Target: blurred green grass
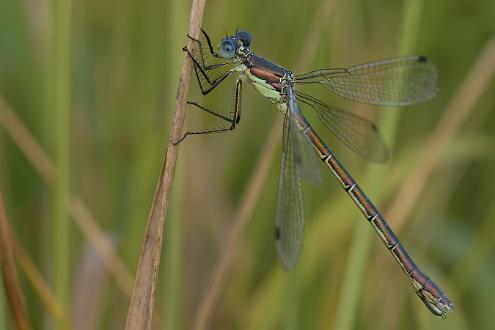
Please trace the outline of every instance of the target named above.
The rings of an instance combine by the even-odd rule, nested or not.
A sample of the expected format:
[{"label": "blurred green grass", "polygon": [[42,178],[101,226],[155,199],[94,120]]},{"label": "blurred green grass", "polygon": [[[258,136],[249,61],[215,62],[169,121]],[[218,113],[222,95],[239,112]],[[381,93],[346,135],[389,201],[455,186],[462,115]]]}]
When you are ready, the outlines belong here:
[{"label": "blurred green grass", "polygon": [[[70,141],[71,190],[80,194],[134,274],[168,132],[187,26],[189,4],[176,0],[162,1],[85,1],[73,2]],[[415,328],[484,329],[495,328],[495,317],[491,311],[491,300],[495,293],[493,210],[495,187],[493,140],[495,131],[495,85],[493,81],[451,145],[399,236],[411,253],[452,298],[457,308],[445,322],[432,316],[415,296],[409,284],[374,236],[370,247],[369,258],[352,328]],[[276,258],[273,237],[278,168],[276,161],[240,245],[239,252],[212,319],[212,328],[259,328],[327,329],[335,326],[345,268],[355,226],[370,226],[358,216],[357,209],[328,174],[320,187],[306,187],[307,225],[304,250],[298,267],[290,276],[283,272]],[[232,218],[240,202],[258,156],[276,114],[275,108],[251,89],[244,88],[242,124],[233,133],[189,138],[182,146],[179,164],[180,177],[173,190],[174,205],[168,217],[156,312],[170,328],[190,328]],[[402,111],[392,157],[381,185],[383,196],[394,196],[414,159],[489,38],[495,33],[495,4],[492,0],[471,1],[424,1],[414,52],[430,56],[438,66],[440,93],[433,101],[405,110],[385,109],[370,112]],[[54,110],[50,105],[50,42],[53,10],[46,2],[0,1],[0,93],[51,156],[55,159]],[[338,67],[396,55],[399,47],[404,1],[336,1],[327,23],[323,22],[316,55],[310,67]],[[253,34],[253,50],[289,68],[294,66],[321,2],[255,1],[246,2],[214,1],[207,4],[203,25],[214,41],[239,27]],[[0,184],[17,236],[52,287],[56,288],[51,243],[54,233],[53,189],[45,184],[2,127],[0,131]],[[103,329],[123,327],[129,299],[117,288],[112,277],[101,277],[103,292],[84,302],[94,307],[95,327]],[[80,300],[77,281],[88,242],[71,223],[69,252],[71,260],[66,270],[72,304]],[[34,328],[48,327],[46,308],[21,272],[28,307]],[[323,133],[358,182],[363,182],[369,165],[343,148],[330,134]],[[194,83],[190,98],[226,111],[232,101],[232,90],[227,85],[203,99]],[[187,110],[185,129],[215,125],[210,119]],[[10,320],[0,318],[0,328],[8,328]],[[67,313],[82,313],[78,311],[65,306]],[[8,315],[4,302],[0,315]],[[385,210],[388,199],[378,205]],[[373,188],[362,183],[365,192]],[[329,94],[324,99],[335,101]]]}]

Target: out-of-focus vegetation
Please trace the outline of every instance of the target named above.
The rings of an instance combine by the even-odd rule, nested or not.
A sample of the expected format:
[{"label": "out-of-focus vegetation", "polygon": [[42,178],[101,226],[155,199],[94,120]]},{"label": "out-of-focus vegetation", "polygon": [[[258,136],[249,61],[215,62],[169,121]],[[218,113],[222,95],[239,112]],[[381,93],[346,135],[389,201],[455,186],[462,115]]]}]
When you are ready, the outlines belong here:
[{"label": "out-of-focus vegetation", "polygon": [[[385,126],[386,140],[393,147],[390,162],[383,166],[371,165],[351,153],[322,128],[313,115],[307,115],[382,211],[405,209],[408,199],[397,201],[398,192],[410,189],[414,207],[397,223],[388,218],[411,254],[447,293],[457,307],[445,321],[433,316],[415,295],[408,281],[376,237],[360,234],[355,228],[372,230],[332,176],[327,174],[320,187],[306,185],[306,238],[301,260],[293,273],[284,273],[276,257],[273,238],[280,147],[269,160],[270,172],[255,203],[250,206],[249,221],[231,250],[236,254],[208,323],[213,329],[331,329],[337,327],[367,329],[494,329],[493,298],[495,294],[495,80],[492,68],[486,67],[487,80],[474,79],[460,101],[473,96],[473,104],[453,136],[425,161],[418,156],[432,145],[431,133],[449,134],[439,121],[449,117],[452,103],[495,31],[494,0],[384,1],[333,1],[326,7],[323,1],[210,1],[206,7],[203,25],[214,41],[240,27],[253,33],[252,49],[286,67],[307,71],[313,68],[339,67],[397,55],[401,50],[430,56],[438,67],[440,91],[435,100],[406,109],[381,109],[355,105],[316,90],[317,96],[374,117]],[[0,4],[0,187],[15,236],[25,251],[18,249],[19,273],[31,324],[35,329],[71,326],[76,329],[122,329],[149,211],[164,152],[187,31],[190,3],[179,0],[155,1],[73,1],[69,20],[58,3],[4,0]],[[187,329],[193,326],[217,258],[225,252],[225,244],[261,151],[277,114],[275,108],[246,84],[242,102],[242,120],[235,132],[188,138],[183,142],[168,216],[155,313],[155,328]],[[227,112],[232,103],[232,79],[203,99],[194,80],[189,98]],[[119,255],[104,262],[94,243],[101,238],[90,222],[94,221]],[[217,122],[189,107],[185,129],[216,126]],[[0,330],[12,327],[6,297],[0,294]],[[406,178],[412,174],[427,180],[416,199]],[[420,172],[424,161],[434,164],[426,173]],[[49,157],[45,160],[33,146],[38,144]],[[35,140],[27,140],[20,124],[25,126]],[[48,291],[40,291],[40,279],[46,282]],[[360,248],[362,261],[352,260]],[[371,242],[359,248],[358,238]],[[350,288],[347,280],[359,271]]]}]

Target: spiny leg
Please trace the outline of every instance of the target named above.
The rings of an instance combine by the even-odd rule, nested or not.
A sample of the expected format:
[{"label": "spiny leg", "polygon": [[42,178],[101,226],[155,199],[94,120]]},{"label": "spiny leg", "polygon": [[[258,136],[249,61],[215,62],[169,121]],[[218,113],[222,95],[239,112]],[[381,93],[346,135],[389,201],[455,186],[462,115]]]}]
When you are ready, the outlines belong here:
[{"label": "spiny leg", "polygon": [[208,35],[204,29],[202,27],[201,30],[207,41],[207,43],[209,47],[210,53],[215,57],[219,57],[219,55],[215,52],[214,51],[212,46],[211,41]]},{"label": "spiny leg", "polygon": [[189,135],[197,135],[213,133],[220,133],[228,131],[235,129],[237,125],[240,121],[241,115],[241,106],[242,84],[242,80],[239,78],[236,83],[235,90],[234,106],[234,110],[232,113],[232,117],[228,117],[222,114],[202,106],[195,102],[186,102],[192,105],[199,109],[225,121],[230,123],[231,126],[214,129],[199,131],[189,131],[184,134],[179,140],[172,144],[176,145],[180,143]]},{"label": "spiny leg", "polygon": [[[204,43],[200,41],[200,40],[193,37],[188,34],[187,37],[197,44],[200,52],[200,57],[202,66],[205,70],[209,70],[217,68],[217,65],[211,65],[213,66],[206,65],[205,61],[204,60],[205,56],[204,56],[202,44]],[[206,39],[210,54],[214,57],[219,58],[221,58],[221,56],[213,50],[213,49],[210,38],[204,30],[205,29],[201,29],[202,32]]]},{"label": "spiny leg", "polygon": [[[233,73],[234,71],[235,70],[231,69],[227,71],[223,74],[212,81],[210,82],[207,77],[203,71],[201,71],[201,67],[197,67],[195,63],[194,67],[195,73],[198,83],[199,86],[203,95],[207,95],[208,94],[214,89],[223,81]],[[198,70],[199,69],[200,70],[202,74],[207,80],[210,86],[207,87],[203,86],[203,84],[199,75]]]},{"label": "spiny leg", "polygon": [[[191,53],[186,47],[183,48],[193,60],[195,64],[209,84],[213,84],[206,72],[212,70],[220,68],[225,66],[231,64],[229,61],[221,63],[210,65],[206,64],[205,57],[203,50],[203,42],[193,37],[188,34],[187,37],[197,44],[199,51],[199,62]],[[201,29],[206,39],[210,54],[216,58],[223,58],[214,51],[209,37],[205,31]]]},{"label": "spiny leg", "polygon": [[[232,68],[220,76],[212,80],[209,77],[205,71],[204,68],[196,59],[186,47],[182,49],[186,52],[193,62],[194,66],[195,74],[199,85],[203,95],[206,95],[214,89],[220,83],[233,73],[234,71]],[[201,81],[200,74],[202,75],[210,86],[206,88]],[[226,62],[218,64],[217,68],[225,66],[231,64],[230,62]]]},{"label": "spiny leg", "polygon": [[228,62],[219,63],[211,65],[207,65],[204,59],[204,55],[202,51],[201,43],[198,39],[193,39],[188,34],[188,37],[195,41],[199,42],[199,47],[198,45],[199,51],[200,53],[198,57],[199,57],[200,61],[197,60],[185,45],[183,48],[183,52],[184,50],[193,60],[198,67],[200,67],[203,72],[203,73],[206,77],[207,75],[205,71],[208,71],[220,68],[229,64],[231,63],[227,61]]}]

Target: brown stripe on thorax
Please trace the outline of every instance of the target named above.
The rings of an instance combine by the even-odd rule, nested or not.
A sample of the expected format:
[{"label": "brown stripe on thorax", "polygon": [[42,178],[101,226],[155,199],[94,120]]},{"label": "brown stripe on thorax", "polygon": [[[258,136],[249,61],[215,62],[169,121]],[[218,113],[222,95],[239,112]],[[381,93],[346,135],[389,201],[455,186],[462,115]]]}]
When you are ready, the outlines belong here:
[{"label": "brown stripe on thorax", "polygon": [[263,68],[254,65],[249,68],[251,74],[265,81],[269,84],[273,86],[276,90],[280,91],[281,89],[280,80],[282,76],[278,75],[278,74]]}]

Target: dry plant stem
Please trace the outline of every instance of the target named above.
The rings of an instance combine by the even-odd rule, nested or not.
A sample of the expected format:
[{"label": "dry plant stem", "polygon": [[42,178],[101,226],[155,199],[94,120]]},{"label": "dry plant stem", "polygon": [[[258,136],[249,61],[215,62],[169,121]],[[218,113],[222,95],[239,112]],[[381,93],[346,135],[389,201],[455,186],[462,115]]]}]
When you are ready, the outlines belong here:
[{"label": "dry plant stem", "polygon": [[29,281],[38,295],[43,304],[50,314],[59,322],[64,323],[68,326],[67,317],[62,307],[59,303],[45,280],[25,250],[21,243],[13,236],[14,251],[18,261],[25,275],[28,277]]},{"label": "dry plant stem", "polygon": [[[269,173],[270,168],[276,154],[275,150],[280,143],[282,135],[280,131],[281,123],[277,119],[271,128],[267,139],[258,159],[255,169],[243,196],[241,204],[228,231],[227,240],[224,244],[224,248],[220,249],[223,253],[219,255],[213,267],[209,283],[198,308],[198,312],[194,322],[193,329],[198,330],[206,329],[214,310],[227,277],[233,265],[243,231],[261,194]],[[308,66],[317,49],[317,41],[320,35],[322,28],[322,22],[326,22],[335,2],[334,0],[327,1],[323,0],[320,8],[317,12],[317,18],[313,20],[313,24],[302,48],[306,51],[301,55],[296,66],[297,70],[302,70]]]},{"label": "dry plant stem", "polygon": [[26,156],[44,180],[49,184],[53,184],[55,175],[55,166],[48,156],[19,119],[11,108],[5,101],[1,95],[0,98],[0,125],[3,126],[7,133]]},{"label": "dry plant stem", "polygon": [[441,118],[435,130],[431,135],[426,144],[426,148],[422,150],[416,169],[410,172],[399,192],[386,213],[386,217],[392,220],[393,227],[398,230],[404,223],[407,218],[410,214],[416,202],[420,197],[421,193],[425,187],[428,179],[441,160],[438,156],[445,148],[452,139],[468,116],[475,108],[476,103],[495,76],[495,37],[492,37],[485,46],[481,54]]},{"label": "dry plant stem", "polygon": [[[132,285],[133,280],[131,274],[123,260],[120,257],[112,244],[106,237],[103,230],[98,224],[96,220],[77,194],[72,194],[70,201],[67,207],[69,213],[81,230],[86,238],[97,250],[110,274],[114,277],[119,287],[127,296],[131,297]],[[44,151],[2,97],[0,95],[0,123],[12,139],[25,155],[47,184],[52,185],[55,179],[55,167],[53,163]]]},{"label": "dry plant stem", "polygon": [[2,194],[0,190],[0,263],[6,296],[9,304],[11,315],[16,329],[25,330],[31,329],[30,323],[28,319],[26,309],[24,297],[20,287],[14,254],[13,242],[10,227],[4,206]]},{"label": "dry plant stem", "polygon": [[[177,89],[175,109],[166,153],[149,216],[148,224],[137,271],[135,284],[129,308],[126,324],[126,329],[151,329],[152,311],[158,275],[162,243],[164,220],[169,201],[179,149],[179,145],[173,145],[173,141],[178,141],[181,136],[184,117],[184,110],[192,69],[192,62],[188,57],[184,56]],[[192,4],[189,30],[189,34],[196,38],[199,34],[206,0],[194,0]],[[187,47],[194,51],[195,46],[189,39]]]}]

